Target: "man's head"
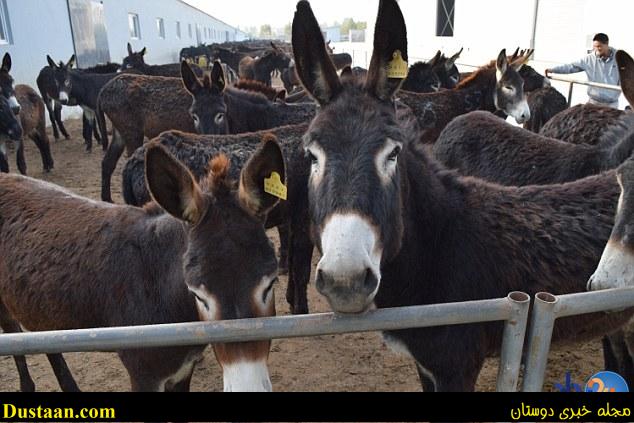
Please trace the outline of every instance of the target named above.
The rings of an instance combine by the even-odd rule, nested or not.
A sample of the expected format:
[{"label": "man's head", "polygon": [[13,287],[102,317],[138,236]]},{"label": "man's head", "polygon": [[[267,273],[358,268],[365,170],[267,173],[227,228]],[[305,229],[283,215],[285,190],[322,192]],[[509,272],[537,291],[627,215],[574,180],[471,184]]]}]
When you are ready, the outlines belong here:
[{"label": "man's head", "polygon": [[609,54],[609,38],[606,34],[602,33],[597,33],[593,39],[593,48],[598,55],[602,57],[607,57]]}]

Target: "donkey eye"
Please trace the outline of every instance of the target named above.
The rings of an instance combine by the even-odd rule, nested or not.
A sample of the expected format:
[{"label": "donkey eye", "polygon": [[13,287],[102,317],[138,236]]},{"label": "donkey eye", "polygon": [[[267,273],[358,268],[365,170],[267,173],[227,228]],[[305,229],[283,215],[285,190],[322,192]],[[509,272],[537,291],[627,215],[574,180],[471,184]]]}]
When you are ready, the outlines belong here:
[{"label": "donkey eye", "polygon": [[510,91],[513,91],[514,89],[512,86],[508,85],[504,87],[506,89]]},{"label": "donkey eye", "polygon": [[275,283],[279,280],[276,276],[276,278],[272,280],[268,287],[263,291],[262,300],[265,303],[267,303],[267,300],[272,289]]},{"label": "donkey eye", "polygon": [[199,302],[204,306],[207,311],[210,311],[209,306],[205,300],[204,300],[199,296],[195,293],[193,293],[193,294],[197,300]]},{"label": "donkey eye", "polygon": [[396,161],[398,157],[401,152],[402,148],[399,146],[398,146],[394,148],[390,154],[387,159],[390,161]]},{"label": "donkey eye", "polygon": [[312,165],[314,165],[318,164],[318,159],[314,154],[309,151],[311,150],[306,150],[306,158],[308,158],[311,162]]},{"label": "donkey eye", "polygon": [[215,117],[215,121],[218,125],[219,124],[224,121],[224,113],[218,113]]}]

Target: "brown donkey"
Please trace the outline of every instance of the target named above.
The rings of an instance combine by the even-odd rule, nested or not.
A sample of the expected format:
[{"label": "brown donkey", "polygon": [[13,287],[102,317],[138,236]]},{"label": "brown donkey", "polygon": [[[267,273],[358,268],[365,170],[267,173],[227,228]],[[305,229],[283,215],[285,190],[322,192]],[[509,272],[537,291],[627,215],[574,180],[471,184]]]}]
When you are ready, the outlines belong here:
[{"label": "brown donkey", "polygon": [[[54,163],[51,152],[49,140],[46,131],[46,127],[45,114],[46,110],[44,102],[34,89],[27,85],[16,85],[15,90],[16,96],[20,105],[20,111],[19,115],[21,124],[23,129],[23,136],[28,136],[36,145],[40,152],[42,160],[44,172],[48,172],[54,168]],[[21,173],[26,175],[26,164],[24,160],[24,142],[22,141],[19,148],[18,155],[18,166]]]},{"label": "brown donkey", "polygon": [[[293,46],[300,79],[321,105],[304,138],[304,146],[311,161],[308,188],[311,235],[322,255],[317,267],[316,286],[335,312],[362,313],[370,307],[390,307],[463,301],[504,297],[511,291],[567,293],[585,291],[587,279],[596,266],[611,229],[619,191],[613,174],[594,176],[570,184],[515,188],[489,184],[475,178],[463,178],[437,164],[419,143],[417,134],[397,121],[393,98],[403,79],[386,71],[397,49],[407,61],[407,40],[405,22],[396,0],[380,0],[375,32],[374,49],[366,82],[338,76],[326,54],[319,25],[307,1],[299,1],[293,23]],[[424,390],[472,391],[486,356],[499,353],[502,335],[502,323],[484,323],[384,332],[386,339],[415,359]],[[553,333],[555,340],[588,338],[617,329],[632,313],[592,314],[557,320]]]},{"label": "brown donkey", "polygon": [[[209,173],[199,184],[187,169],[160,145],[152,145],[146,152],[146,180],[153,197],[166,213],[154,203],[142,208],[112,205],[79,197],[64,189],[45,182],[15,175],[0,175],[0,322],[5,332],[17,332],[21,327],[32,331],[154,324],[203,320],[236,319],[275,315],[273,285],[277,280],[277,263],[273,247],[264,230],[263,223],[269,210],[277,204],[277,198],[264,192],[263,180],[276,171],[285,180],[284,158],[276,141],[270,136],[258,148],[240,174],[239,189],[227,177],[230,162],[224,155],[211,160]],[[132,390],[188,390],[194,366],[205,346],[136,349],[117,352],[129,374]],[[225,390],[272,390],[267,368],[270,341],[214,345],[216,356],[223,368]],[[34,387],[24,365],[19,367],[22,387]]]}]

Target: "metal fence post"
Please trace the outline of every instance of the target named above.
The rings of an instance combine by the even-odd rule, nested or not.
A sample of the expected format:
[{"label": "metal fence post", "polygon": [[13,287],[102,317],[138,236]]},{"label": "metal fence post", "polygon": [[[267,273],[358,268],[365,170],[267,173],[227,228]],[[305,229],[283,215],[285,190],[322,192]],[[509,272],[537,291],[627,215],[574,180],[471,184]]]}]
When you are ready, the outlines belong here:
[{"label": "metal fence post", "polygon": [[541,392],[543,385],[545,372],[551,341],[555,318],[555,307],[558,301],[557,297],[548,293],[542,292],[536,294],[531,318],[531,326],[529,330],[529,338],[522,392]]},{"label": "metal fence post", "polygon": [[523,292],[512,292],[508,296],[509,303],[512,309],[511,315],[505,323],[497,381],[496,392],[513,392],[517,391],[517,387],[520,369],[530,302],[530,296]]},{"label": "metal fence post", "polygon": [[572,98],[574,85],[574,82],[570,82],[569,86],[568,101],[568,107],[571,107]]}]

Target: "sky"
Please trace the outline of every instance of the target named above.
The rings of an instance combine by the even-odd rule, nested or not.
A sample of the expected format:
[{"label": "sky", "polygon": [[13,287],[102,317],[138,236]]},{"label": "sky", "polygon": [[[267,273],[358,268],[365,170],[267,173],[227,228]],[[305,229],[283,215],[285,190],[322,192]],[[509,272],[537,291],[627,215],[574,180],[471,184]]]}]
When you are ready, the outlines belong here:
[{"label": "sky", "polygon": [[[260,0],[231,0],[227,1],[209,0],[183,0],[188,3],[233,26],[244,28],[254,26],[259,29],[261,25],[270,24],[273,28],[282,27],[292,21],[297,0],[274,0],[270,1]],[[362,0],[311,0],[311,5],[319,22],[331,24],[336,21],[340,22],[347,17],[351,17],[356,21],[365,20],[367,3]]]}]

